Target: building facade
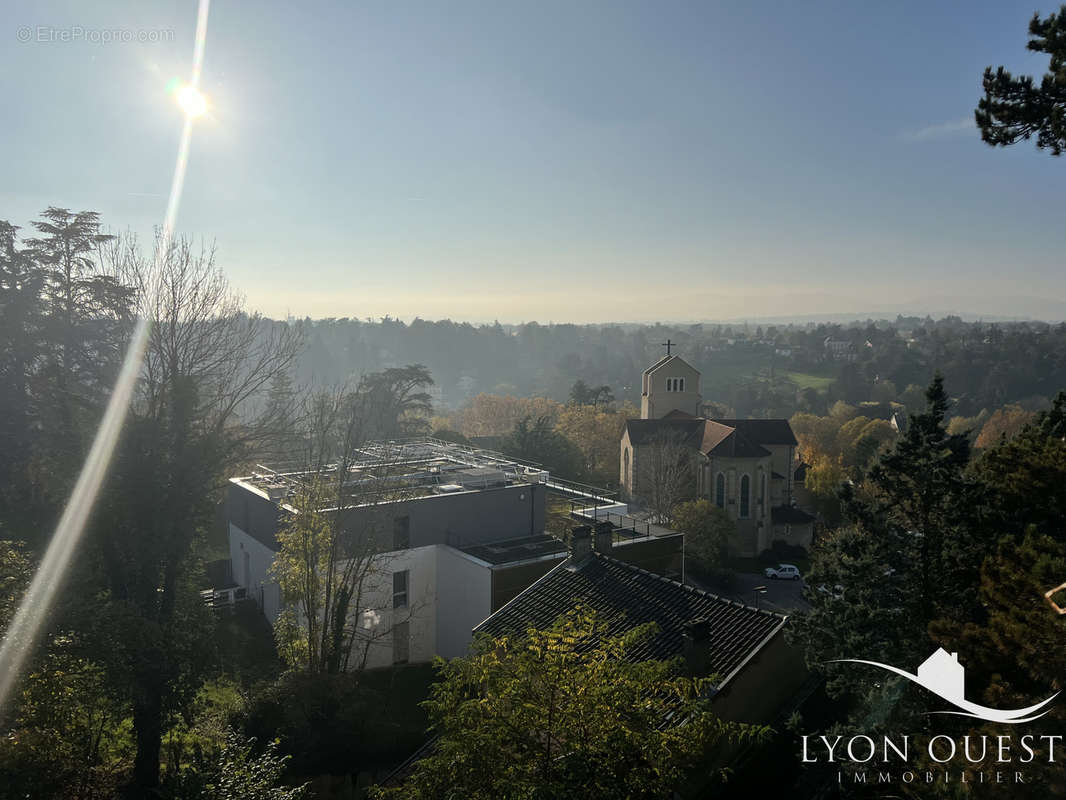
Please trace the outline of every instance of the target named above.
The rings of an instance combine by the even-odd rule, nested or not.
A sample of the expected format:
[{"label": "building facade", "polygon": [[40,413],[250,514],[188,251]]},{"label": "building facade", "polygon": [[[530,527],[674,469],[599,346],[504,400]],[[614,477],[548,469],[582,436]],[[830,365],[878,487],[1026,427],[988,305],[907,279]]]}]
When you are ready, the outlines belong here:
[{"label": "building facade", "polygon": [[[796,456],[797,441],[786,419],[710,419],[693,412],[700,404],[700,373],[677,356],[671,356],[650,367],[643,376],[642,418],[627,421],[621,436],[619,484],[626,499],[638,502],[656,493],[656,483],[680,478],[687,483],[687,496],[705,498],[725,510],[738,526],[734,548],[739,555],[758,555],[778,541],[809,548],[813,533],[814,517],[798,506],[793,483],[799,465]],[[687,468],[678,471],[673,465],[682,458]]]}]

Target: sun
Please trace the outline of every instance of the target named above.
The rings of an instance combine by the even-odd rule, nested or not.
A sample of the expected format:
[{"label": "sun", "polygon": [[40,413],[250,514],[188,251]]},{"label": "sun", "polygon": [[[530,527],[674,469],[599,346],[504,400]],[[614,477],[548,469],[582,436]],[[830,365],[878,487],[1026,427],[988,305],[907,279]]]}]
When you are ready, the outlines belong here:
[{"label": "sun", "polygon": [[178,90],[176,97],[178,104],[188,117],[194,118],[203,115],[207,109],[207,101],[204,95],[193,86],[187,85]]}]

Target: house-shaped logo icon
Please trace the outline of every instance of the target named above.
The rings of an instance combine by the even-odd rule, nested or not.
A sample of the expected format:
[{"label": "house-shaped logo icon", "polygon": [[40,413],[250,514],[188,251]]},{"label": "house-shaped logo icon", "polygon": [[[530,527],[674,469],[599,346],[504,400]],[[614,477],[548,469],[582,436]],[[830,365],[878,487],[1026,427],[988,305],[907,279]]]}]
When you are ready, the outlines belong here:
[{"label": "house-shaped logo icon", "polygon": [[942,711],[928,712],[960,715],[997,723],[1012,724],[1030,722],[1048,713],[1047,707],[1058,693],[1041,702],[1028,707],[1015,709],[998,709],[982,706],[965,699],[965,668],[958,660],[957,653],[938,648],[918,667],[916,675],[891,665],[862,659],[839,659],[835,661],[862,664],[877,667],[913,682],[956,707],[957,711]]},{"label": "house-shaped logo icon", "polygon": [[949,653],[942,648],[938,648],[935,652],[926,659],[917,669],[917,675],[921,684],[931,691],[945,699],[952,702],[964,700],[965,682],[965,668],[959,663],[957,653]]}]

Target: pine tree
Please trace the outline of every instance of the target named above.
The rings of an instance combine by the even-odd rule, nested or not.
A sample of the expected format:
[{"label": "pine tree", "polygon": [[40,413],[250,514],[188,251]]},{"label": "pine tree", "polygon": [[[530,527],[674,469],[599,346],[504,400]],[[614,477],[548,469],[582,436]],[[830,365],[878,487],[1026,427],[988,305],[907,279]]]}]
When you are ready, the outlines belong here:
[{"label": "pine tree", "polygon": [[1066,147],[1066,5],[1057,14],[1053,13],[1043,20],[1036,13],[1029,24],[1030,39],[1026,48],[1037,53],[1046,53],[1050,56],[1049,72],[1044,75],[1038,88],[1032,76],[1015,77],[1001,66],[994,71],[991,66],[985,69],[983,80],[985,95],[979,102],[974,115],[983,140],[991,146],[1008,146],[1037,135],[1037,148],[1047,148],[1057,157]]}]

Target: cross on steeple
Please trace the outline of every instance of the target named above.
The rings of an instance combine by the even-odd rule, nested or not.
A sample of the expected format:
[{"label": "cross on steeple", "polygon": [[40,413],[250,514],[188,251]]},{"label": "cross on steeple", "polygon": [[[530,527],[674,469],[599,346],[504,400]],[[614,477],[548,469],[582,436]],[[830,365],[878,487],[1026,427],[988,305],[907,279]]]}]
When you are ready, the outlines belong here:
[{"label": "cross on steeple", "polygon": [[668,338],[666,342],[660,344],[667,348],[667,356],[671,355],[671,348],[677,344],[674,343]]}]

